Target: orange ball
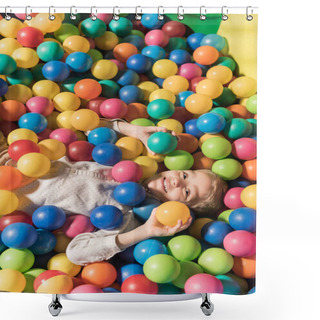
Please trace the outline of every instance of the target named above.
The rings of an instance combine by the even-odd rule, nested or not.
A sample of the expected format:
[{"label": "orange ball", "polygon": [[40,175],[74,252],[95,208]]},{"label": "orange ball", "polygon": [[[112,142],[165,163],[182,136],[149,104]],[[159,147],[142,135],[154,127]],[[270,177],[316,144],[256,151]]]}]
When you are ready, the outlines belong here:
[{"label": "orange ball", "polygon": [[182,224],[186,223],[190,216],[190,211],[188,207],[184,204],[182,202],[176,201],[167,201],[159,206],[157,209],[156,213],[156,217],[159,222],[164,225],[173,227],[177,225],[178,221],[178,220],[182,220]]},{"label": "orange ball", "polygon": [[249,160],[244,162],[242,165],[243,168],[242,173],[242,177],[244,177],[244,178],[252,181],[256,181],[257,179],[257,169],[256,167],[257,163],[256,159],[252,159],[254,160]]},{"label": "orange ball", "polygon": [[23,177],[19,170],[13,167],[9,166],[0,166],[0,189],[9,190],[11,190],[17,188],[21,185],[22,179]]},{"label": "orange ball", "polygon": [[93,99],[97,97],[101,94],[102,90],[101,84],[97,81],[93,79],[82,79],[77,82],[74,87],[74,91],[77,96],[83,99]]},{"label": "orange ball", "polygon": [[251,118],[252,114],[248,111],[246,107],[240,104],[235,104],[228,107],[226,108],[231,111],[233,115],[233,118],[242,118],[246,119]]},{"label": "orange ball", "polygon": [[101,262],[97,262],[89,264],[83,268],[81,275],[81,279],[87,284],[92,284],[97,286],[100,288],[104,288],[109,286],[114,283],[117,277],[117,272],[114,266],[107,262],[103,261]]},{"label": "orange ball", "polygon": [[202,65],[208,65],[212,64],[217,61],[218,57],[219,59],[219,54],[218,50],[211,46],[200,46],[194,51],[193,56],[194,60],[198,63]]},{"label": "orange ball", "polygon": [[180,133],[182,134],[178,134],[178,143],[176,149],[177,150],[183,150],[188,152],[191,153],[195,152],[198,148],[198,141],[196,137],[190,134],[186,133]]},{"label": "orange ball", "polygon": [[26,107],[20,102],[16,100],[7,100],[0,103],[0,116],[3,120],[10,121],[18,121],[21,116],[26,113]]},{"label": "orange ball", "polygon": [[149,116],[147,112],[147,108],[144,104],[135,102],[133,103],[128,104],[128,109],[127,113],[124,118],[126,121],[130,122],[135,119],[142,118],[148,118]]},{"label": "orange ball", "polygon": [[208,158],[200,151],[193,154],[194,162],[192,169],[194,170],[201,169],[207,169],[211,170],[213,163],[214,165],[215,160]]},{"label": "orange ball", "polygon": [[245,257],[234,257],[234,265],[232,270],[236,275],[241,277],[243,278],[250,279],[255,277],[256,269],[256,256],[254,255],[255,256]]},{"label": "orange ball", "polygon": [[121,43],[117,45],[116,45],[113,50],[113,54],[116,59],[124,63],[126,63],[127,59],[131,56],[135,54],[138,54],[138,50],[137,47],[130,43]]}]

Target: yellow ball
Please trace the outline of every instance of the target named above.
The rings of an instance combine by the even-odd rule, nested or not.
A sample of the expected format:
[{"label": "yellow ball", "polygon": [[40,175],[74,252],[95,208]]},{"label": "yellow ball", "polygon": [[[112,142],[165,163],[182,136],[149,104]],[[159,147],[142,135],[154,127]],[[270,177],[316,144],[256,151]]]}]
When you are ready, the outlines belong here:
[{"label": "yellow ball", "polygon": [[76,131],[76,128],[73,127],[71,123],[71,119],[75,111],[64,111],[59,114],[56,119],[58,127],[61,128],[72,129],[70,130]]},{"label": "yellow ball", "polygon": [[122,158],[126,160],[135,158],[141,154],[143,150],[143,145],[140,140],[137,139],[132,137],[123,137],[118,140],[115,145],[119,147],[121,149],[122,153]]},{"label": "yellow ball", "polygon": [[84,132],[77,130],[76,129],[75,133],[77,137],[78,141],[87,141],[87,137],[84,133]]},{"label": "yellow ball", "polygon": [[228,86],[237,97],[238,98],[247,98],[253,95],[257,92],[257,81],[254,79],[250,77],[243,76],[237,78],[231,82]]},{"label": "yellow ball", "polygon": [[213,104],[212,99],[208,96],[203,94],[197,93],[190,95],[185,101],[185,106],[188,111],[194,114],[202,114],[207,112],[211,110]]},{"label": "yellow ball", "polygon": [[4,95],[7,100],[16,100],[24,104],[32,97],[33,97],[32,91],[28,86],[21,84],[17,84],[9,86],[8,90],[5,95]]},{"label": "yellow ball", "polygon": [[170,91],[174,94],[176,95],[180,93],[180,92],[187,91],[189,87],[189,83],[187,79],[179,75],[172,75],[164,80],[162,87]]},{"label": "yellow ball", "polygon": [[52,99],[60,92],[60,88],[58,84],[50,80],[42,80],[35,82],[33,86],[32,87],[33,94],[36,96],[43,96],[49,98],[47,99]]},{"label": "yellow ball", "polygon": [[12,38],[4,38],[0,40],[0,54],[6,54],[11,56],[14,50],[15,51],[17,49],[22,47],[22,46],[16,39]]},{"label": "yellow ball", "polygon": [[71,92],[61,92],[56,95],[53,99],[54,108],[61,112],[66,111],[73,111],[77,110],[80,106],[81,102],[80,98],[78,96]]},{"label": "yellow ball", "polygon": [[58,270],[63,272],[67,274],[71,277],[73,277],[77,275],[81,270],[81,266],[73,263],[67,258],[66,253],[59,253],[54,256],[50,259],[49,260],[47,264],[47,269],[50,270]]},{"label": "yellow ball", "polygon": [[136,86],[138,87],[143,91],[144,95],[144,100],[148,101],[151,93],[154,91],[159,89],[159,86],[155,83],[151,81],[145,81],[140,83]]},{"label": "yellow ball", "polygon": [[85,131],[94,129],[98,126],[100,121],[99,117],[97,113],[91,110],[87,109],[81,109],[76,111],[75,112],[71,118],[71,125],[78,130]]},{"label": "yellow ball", "polygon": [[178,134],[182,133],[183,131],[183,127],[181,123],[178,120],[174,119],[166,119],[159,121],[157,124],[157,126],[161,127],[165,127],[167,129],[175,132]]},{"label": "yellow ball", "polygon": [[56,237],[57,240],[56,245],[53,250],[55,252],[61,253],[65,253],[68,245],[71,241],[72,239],[66,236],[62,229],[58,229],[52,232]]},{"label": "yellow ball", "polygon": [[15,50],[12,54],[12,58],[16,61],[17,67],[26,68],[31,68],[37,65],[39,61],[39,58],[37,54],[36,50],[35,50],[31,48],[23,47]]},{"label": "yellow ball", "polygon": [[240,198],[243,204],[247,207],[254,209],[256,209],[256,185],[249,185],[248,187],[244,188],[240,195]]},{"label": "yellow ball", "polygon": [[214,137],[220,137],[225,138],[222,134],[218,133],[216,134],[206,134],[202,135],[199,139],[199,143],[198,144],[201,149],[203,143],[208,139]]},{"label": "yellow ball", "polygon": [[19,271],[12,269],[2,269],[4,270],[0,270],[0,291],[7,292],[22,292],[24,289],[26,285],[26,279],[24,275]]},{"label": "yellow ball", "polygon": [[39,142],[38,145],[41,154],[45,155],[49,160],[57,160],[64,156],[66,153],[66,148],[65,144],[58,140],[54,139],[46,139]]},{"label": "yellow ball", "polygon": [[17,163],[17,167],[20,172],[26,176],[36,178],[42,177],[43,176],[49,172],[51,164],[49,158],[44,155],[40,153],[28,153],[19,158],[19,159]]},{"label": "yellow ball", "polygon": [[62,16],[58,14],[54,14],[55,18],[54,20],[49,19],[48,13],[38,13],[34,18],[34,22],[33,26],[37,28],[46,32],[47,33],[51,33],[57,31],[61,26],[63,20],[61,20],[61,18]]},{"label": "yellow ball", "polygon": [[14,142],[18,140],[30,140],[36,143],[38,143],[38,137],[34,131],[28,129],[20,128],[18,129],[16,129],[10,132],[7,138],[8,144],[10,145]]},{"label": "yellow ball", "polygon": [[170,227],[176,226],[179,220],[181,220],[184,225],[190,217],[190,211],[188,207],[184,204],[178,201],[167,201],[159,206],[156,211],[156,216],[158,221],[162,224],[168,226],[172,226]]},{"label": "yellow ball", "polygon": [[156,160],[151,158],[147,156],[140,156],[136,158],[133,161],[140,165],[143,171],[142,179],[144,179],[152,176],[156,173],[158,169],[158,165]]},{"label": "yellow ball", "polygon": [[169,101],[173,103],[174,104],[176,100],[175,94],[170,91],[165,89],[157,89],[150,94],[149,98],[149,102],[153,101],[154,100],[160,99],[164,99]]},{"label": "yellow ball", "polygon": [[94,38],[95,43],[97,47],[98,48],[102,50],[111,50],[119,43],[119,39],[117,35],[114,33],[110,31],[105,31],[104,34],[99,37]]},{"label": "yellow ball", "polygon": [[47,127],[53,130],[57,129],[60,127],[57,124],[56,120],[58,116],[60,113],[61,112],[53,111],[51,114],[46,117],[48,123]]},{"label": "yellow ball", "polygon": [[23,23],[19,20],[15,18],[12,18],[9,20],[4,19],[0,20],[0,34],[5,38],[17,38],[17,34],[19,30],[23,27]]},{"label": "yellow ball", "polygon": [[212,67],[207,71],[206,76],[207,78],[219,81],[220,83],[225,84],[231,81],[233,76],[231,69],[225,66],[219,65]]},{"label": "yellow ball", "polygon": [[113,62],[109,60],[105,59],[102,59],[97,61],[91,66],[91,71],[94,77],[101,80],[106,80],[111,79],[116,76],[118,72],[118,68],[116,64]]},{"label": "yellow ball", "polygon": [[5,215],[10,213],[16,210],[19,204],[19,202],[18,198],[13,192],[6,190],[0,190],[0,215]]},{"label": "yellow ball", "polygon": [[219,81],[212,79],[204,79],[197,84],[196,89],[196,93],[203,94],[208,96],[212,99],[216,99],[217,98],[221,95],[223,91],[223,87],[221,83]]},{"label": "yellow ball", "polygon": [[188,229],[190,236],[192,236],[196,238],[197,239],[202,240],[202,236],[201,231],[205,224],[206,224],[215,220],[208,218],[197,218],[199,219],[195,219]]},{"label": "yellow ball", "polygon": [[78,52],[78,51],[86,53],[90,50],[90,45],[89,41],[85,38],[81,36],[77,35],[73,35],[68,37],[63,41],[63,47],[65,51],[69,54],[73,52]]},{"label": "yellow ball", "polygon": [[167,59],[162,59],[158,60],[153,64],[152,71],[155,76],[161,78],[166,78],[168,77],[176,74],[178,70],[178,66],[177,65],[174,61]]}]

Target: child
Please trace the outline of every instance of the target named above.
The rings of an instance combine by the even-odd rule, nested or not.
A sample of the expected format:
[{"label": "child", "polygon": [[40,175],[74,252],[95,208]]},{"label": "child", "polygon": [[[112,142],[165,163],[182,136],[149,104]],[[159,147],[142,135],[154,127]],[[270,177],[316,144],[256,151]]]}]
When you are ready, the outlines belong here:
[{"label": "child", "polygon": [[[52,162],[50,170],[46,175],[38,179],[26,178],[21,187],[12,191],[19,197],[19,206],[17,210],[22,210],[31,214],[39,207],[45,205],[55,205],[61,208],[68,214],[81,214],[89,216],[91,211],[98,206],[109,204],[118,207],[123,213],[123,222],[117,229],[109,230],[102,229],[95,232],[79,234],[70,242],[66,250],[67,257],[73,263],[84,266],[92,262],[107,260],[117,253],[136,243],[149,238],[172,235],[189,227],[192,221],[191,217],[183,226],[181,219],[175,227],[164,226],[158,222],[155,215],[157,209],[153,210],[148,220],[143,225],[135,219],[131,208],[120,204],[113,198],[113,190],[119,183],[112,178],[111,173],[112,167],[101,165],[95,162],[85,161],[72,162],[66,156]],[[181,170],[179,171],[165,171],[146,179],[142,183],[148,195],[155,197],[162,202],[174,200],[182,202],[198,212],[208,212],[211,216],[222,207],[222,200],[227,188],[226,182],[209,170]],[[154,153],[147,147],[147,141],[151,133],[159,131],[167,132],[167,128],[157,127],[143,127],[130,124],[120,119],[110,120],[103,119],[100,124],[111,128],[119,133],[140,139],[150,153]],[[16,166],[15,162],[9,158],[6,149],[0,153],[0,164]]]}]

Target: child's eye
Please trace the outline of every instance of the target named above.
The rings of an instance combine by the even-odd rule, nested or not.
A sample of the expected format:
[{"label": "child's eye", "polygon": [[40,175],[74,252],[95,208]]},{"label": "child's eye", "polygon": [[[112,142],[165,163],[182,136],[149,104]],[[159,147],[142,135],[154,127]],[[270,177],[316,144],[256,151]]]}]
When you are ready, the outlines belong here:
[{"label": "child's eye", "polygon": [[187,196],[191,193],[190,192],[187,188],[186,191],[186,197],[189,197]]},{"label": "child's eye", "polygon": [[186,179],[187,177],[187,175],[184,171],[183,176],[183,178]]}]

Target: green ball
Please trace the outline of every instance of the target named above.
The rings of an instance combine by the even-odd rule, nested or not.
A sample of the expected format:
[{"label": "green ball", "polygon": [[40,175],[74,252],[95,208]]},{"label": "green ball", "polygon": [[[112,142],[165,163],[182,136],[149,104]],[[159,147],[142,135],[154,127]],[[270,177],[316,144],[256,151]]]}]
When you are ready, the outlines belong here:
[{"label": "green ball", "polygon": [[228,57],[221,56],[223,57],[219,57],[217,60],[213,65],[213,66],[220,65],[228,67],[232,72],[234,71],[236,67],[236,63],[235,62],[232,58]]},{"label": "green ball", "polygon": [[173,257],[169,255],[163,254],[157,254],[147,259],[143,266],[143,271],[146,277],[150,280],[157,283],[167,283],[171,282],[176,279],[179,275],[181,267],[177,260]]},{"label": "green ball", "polygon": [[237,139],[250,136],[252,132],[252,124],[245,119],[241,118],[233,118],[233,119],[227,122],[223,132],[226,135],[231,139]]},{"label": "green ball", "polygon": [[247,119],[247,121],[251,124],[252,128],[252,130],[251,135],[252,135],[256,136],[257,134],[257,119],[249,118],[251,119]]},{"label": "green ball", "polygon": [[235,94],[229,88],[225,87],[223,87],[223,91],[221,95],[217,98],[213,100],[213,105],[223,107],[229,106],[235,103],[235,102],[237,98]]},{"label": "green ball", "polygon": [[81,14],[75,14],[75,13],[72,15],[76,17],[76,19],[72,20],[70,16],[70,14],[65,14],[65,16],[63,22],[63,23],[67,23],[75,25],[78,25],[81,20]]},{"label": "green ball", "polygon": [[147,111],[150,116],[151,117],[159,120],[166,119],[170,117],[174,114],[175,108],[174,104],[171,102],[167,100],[163,99],[156,99],[149,103],[147,107]]},{"label": "green ball", "polygon": [[247,102],[246,103],[246,107],[248,111],[254,114],[257,114],[257,94],[254,95],[248,98]]},{"label": "green ball", "polygon": [[10,56],[6,54],[0,54],[0,74],[5,75],[9,75],[16,71],[17,67],[16,61]]},{"label": "green ball", "polygon": [[86,18],[88,19],[83,20],[80,26],[80,28],[84,35],[88,37],[94,38],[102,36],[105,32],[107,27],[106,26],[106,25],[102,20],[97,18],[97,19],[94,20],[90,18]]},{"label": "green ball", "polygon": [[130,35],[136,35],[142,38],[143,40],[145,36],[143,32],[139,30],[133,29],[132,31],[131,29]]},{"label": "green ball", "polygon": [[222,159],[226,157],[230,154],[232,150],[232,146],[230,142],[226,139],[221,137],[212,137],[206,140],[205,140],[201,147],[203,154],[207,157],[211,159],[217,160]]},{"label": "green ball", "polygon": [[233,117],[233,116],[232,112],[228,109],[224,107],[216,107],[209,111],[211,113],[215,113],[219,114],[225,118],[226,122],[231,120]]},{"label": "green ball", "polygon": [[93,63],[99,60],[103,59],[103,55],[102,54],[99,50],[93,49],[88,49],[90,50],[86,53],[89,54],[93,61]]},{"label": "green ball", "polygon": [[151,151],[161,154],[166,154],[171,152],[174,151],[177,146],[177,138],[171,134],[166,132],[154,132],[148,139],[147,144]]},{"label": "green ball", "polygon": [[101,95],[106,98],[116,98],[120,89],[120,87],[115,81],[109,80],[101,80],[99,82],[102,88],[102,92]]},{"label": "green ball", "polygon": [[13,269],[22,272],[22,273],[27,271],[28,270],[33,266],[35,259],[34,255],[30,250],[26,249],[18,249],[10,248],[6,250],[0,255],[0,267],[3,269]]},{"label": "green ball", "polygon": [[34,282],[35,278],[45,271],[46,271],[45,269],[37,268],[33,269],[31,269],[26,272],[23,274],[26,279],[26,285],[23,291],[23,292],[30,293],[35,293],[33,283],[34,285]]},{"label": "green ball", "polygon": [[231,213],[234,210],[232,209],[230,210],[226,210],[219,214],[218,218],[217,219],[218,221],[222,221],[228,223],[229,225],[229,217]]},{"label": "green ball", "polygon": [[227,180],[232,180],[236,179],[241,175],[242,171],[242,166],[240,162],[234,159],[228,159],[230,158],[226,159],[218,160],[212,165],[212,171],[221,177],[222,179]]},{"label": "green ball", "polygon": [[180,264],[181,270],[179,275],[172,283],[177,287],[183,289],[186,281],[192,276],[196,274],[203,273],[203,269],[197,264],[193,262],[189,261],[181,261]]},{"label": "green ball", "polygon": [[184,50],[187,49],[187,45],[185,40],[181,38],[177,37],[170,37],[168,44],[164,47],[164,48],[166,52],[171,52],[169,51],[180,49]]},{"label": "green ball", "polygon": [[158,284],[158,294],[179,294],[183,293],[181,289],[172,284],[168,283],[169,284]]},{"label": "green ball", "polygon": [[174,256],[177,260],[182,261],[190,261],[195,259],[200,255],[201,251],[201,245],[199,241],[195,238],[189,235],[179,235],[181,236],[176,236],[169,241],[168,244],[168,249],[170,254]]},{"label": "green ball", "polygon": [[133,120],[132,119],[131,124],[141,126],[155,126],[155,125],[151,120],[143,118],[138,118]]},{"label": "green ball", "polygon": [[43,75],[42,72],[42,68],[44,64],[45,63],[40,63],[38,64],[29,70],[32,72],[33,77],[35,81],[38,81],[46,79]]},{"label": "green ball", "polygon": [[79,30],[76,26],[71,23],[62,23],[59,29],[54,32],[54,35],[57,40],[62,43],[67,38],[74,35],[80,35],[80,31]]},{"label": "green ball", "polygon": [[222,282],[223,286],[223,293],[226,294],[238,295],[241,294],[241,288],[239,283],[234,279],[227,275],[217,275],[216,278],[220,280]]},{"label": "green ball", "polygon": [[46,62],[54,60],[59,60],[63,58],[64,52],[63,48],[59,43],[52,41],[45,41],[47,42],[43,42],[37,47],[36,52],[40,59]]},{"label": "green ball", "polygon": [[77,77],[71,77],[62,82],[61,87],[61,91],[66,92],[70,92],[74,93],[74,88],[77,82],[81,80],[83,78]]},{"label": "green ball", "polygon": [[208,273],[212,275],[220,275],[225,274],[231,270],[233,266],[234,262],[232,255],[223,249],[219,248],[210,248],[206,250],[200,255],[200,256],[198,260],[198,264],[203,268],[204,272]]},{"label": "green ball", "polygon": [[164,163],[166,167],[170,170],[188,170],[193,166],[194,160],[193,156],[188,152],[183,150],[175,150],[167,155],[164,160]]},{"label": "green ball", "polygon": [[14,72],[6,77],[7,81],[12,85],[18,84],[22,84],[28,86],[30,85],[33,80],[33,75],[31,71],[27,69],[18,67]]},{"label": "green ball", "polygon": [[247,294],[249,289],[248,282],[243,278],[238,276],[231,272],[229,273],[228,273],[225,275],[235,280],[240,286],[241,294]]},{"label": "green ball", "polygon": [[121,17],[117,20],[114,20],[114,19],[110,21],[109,26],[110,31],[114,32],[117,36],[122,37],[124,37],[130,34],[133,28],[132,22],[128,19],[123,17]]}]

